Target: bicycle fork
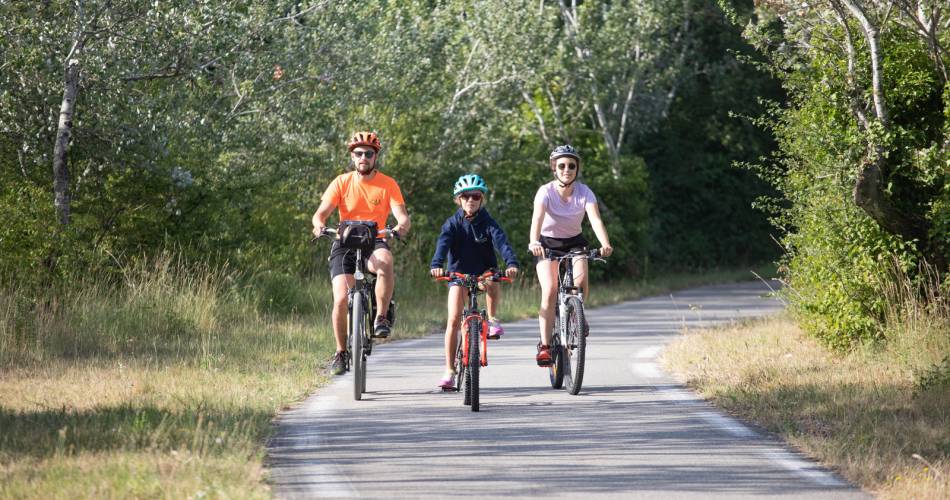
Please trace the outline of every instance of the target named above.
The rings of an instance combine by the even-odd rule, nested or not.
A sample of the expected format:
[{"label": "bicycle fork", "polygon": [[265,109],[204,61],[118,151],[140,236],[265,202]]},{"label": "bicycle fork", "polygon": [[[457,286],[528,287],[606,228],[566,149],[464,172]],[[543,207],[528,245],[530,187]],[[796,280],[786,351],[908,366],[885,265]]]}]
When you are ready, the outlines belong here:
[{"label": "bicycle fork", "polygon": [[562,345],[569,349],[577,348],[576,344],[569,344],[569,340],[567,333],[568,329],[569,313],[567,305],[567,300],[569,296],[576,296],[583,305],[583,293],[578,289],[574,288],[572,293],[568,293],[563,291],[559,292],[557,312],[558,316],[558,329],[557,333],[560,338]]},{"label": "bicycle fork", "polygon": [[488,325],[479,314],[472,313],[465,317],[463,323],[463,333],[462,337],[463,349],[463,365],[467,367],[469,364],[470,338],[469,326],[471,321],[477,321],[480,326],[480,337],[479,341],[480,345],[479,351],[480,361],[480,366],[484,367],[488,365],[487,356]]}]

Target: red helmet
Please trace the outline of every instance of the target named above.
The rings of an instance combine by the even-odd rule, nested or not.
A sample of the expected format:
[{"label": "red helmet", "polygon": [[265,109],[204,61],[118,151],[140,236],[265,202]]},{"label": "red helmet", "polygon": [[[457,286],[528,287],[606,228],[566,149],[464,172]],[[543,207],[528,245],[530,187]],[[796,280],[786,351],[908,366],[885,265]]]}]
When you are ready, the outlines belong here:
[{"label": "red helmet", "polygon": [[369,131],[359,131],[354,133],[348,144],[348,149],[351,153],[355,147],[362,146],[373,148],[377,153],[381,148],[381,144],[376,133]]}]

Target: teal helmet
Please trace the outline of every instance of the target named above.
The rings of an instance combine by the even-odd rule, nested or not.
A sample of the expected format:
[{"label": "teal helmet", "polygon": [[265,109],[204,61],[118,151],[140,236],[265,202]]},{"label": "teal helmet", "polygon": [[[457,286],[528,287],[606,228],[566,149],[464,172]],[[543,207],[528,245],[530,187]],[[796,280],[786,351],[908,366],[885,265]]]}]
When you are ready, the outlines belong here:
[{"label": "teal helmet", "polygon": [[457,196],[464,192],[476,190],[480,191],[484,194],[487,194],[488,190],[486,183],[478,174],[467,174],[459,177],[454,186],[453,196]]}]

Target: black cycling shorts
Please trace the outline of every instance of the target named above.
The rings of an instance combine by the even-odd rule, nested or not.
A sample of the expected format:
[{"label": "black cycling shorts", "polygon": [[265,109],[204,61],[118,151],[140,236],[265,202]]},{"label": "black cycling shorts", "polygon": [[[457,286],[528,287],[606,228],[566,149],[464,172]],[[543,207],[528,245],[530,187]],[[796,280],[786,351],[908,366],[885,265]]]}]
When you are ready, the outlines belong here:
[{"label": "black cycling shorts", "polygon": [[[331,280],[341,274],[351,274],[355,273],[356,265],[356,258],[357,250],[344,248],[336,240],[332,243],[330,255],[328,260]],[[375,243],[374,250],[382,248],[389,250],[390,247],[386,241],[382,239],[377,239]],[[364,258],[367,259],[371,256],[364,254]],[[363,270],[368,272],[368,268]]]},{"label": "black cycling shorts", "polygon": [[[540,236],[540,241],[543,248],[556,250],[564,252],[581,249],[586,249],[589,245],[589,241],[581,234],[566,238],[557,238],[544,236]],[[542,257],[535,257],[535,261],[536,263],[546,259]]]}]

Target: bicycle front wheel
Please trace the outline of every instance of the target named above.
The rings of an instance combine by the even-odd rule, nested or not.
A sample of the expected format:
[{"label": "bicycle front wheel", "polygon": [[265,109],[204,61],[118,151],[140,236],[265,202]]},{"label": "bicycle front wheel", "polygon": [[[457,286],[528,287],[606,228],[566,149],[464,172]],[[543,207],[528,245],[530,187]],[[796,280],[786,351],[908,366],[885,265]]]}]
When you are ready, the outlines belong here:
[{"label": "bicycle front wheel", "polygon": [[466,387],[471,405],[471,410],[475,412],[479,411],[479,371],[481,362],[479,352],[482,326],[480,321],[476,319],[469,320],[468,329],[469,352]]},{"label": "bicycle front wheel", "polygon": [[582,386],[585,367],[586,349],[586,338],[583,331],[584,319],[584,313],[583,305],[578,297],[571,296],[567,298],[565,305],[567,309],[566,314],[566,322],[562,339],[566,362],[566,388],[570,394],[575,395],[579,393]]},{"label": "bicycle front wheel", "polygon": [[553,342],[551,347],[552,363],[549,369],[549,375],[551,387],[555,389],[561,389],[563,386],[566,358],[567,354],[560,339],[560,321],[556,317],[555,321],[554,332],[552,336]]},{"label": "bicycle front wheel", "polygon": [[355,292],[352,296],[352,303],[350,313],[350,345],[349,347],[354,376],[353,394],[356,401],[361,400],[362,394],[365,390],[366,366],[366,360],[364,350],[364,343],[366,323],[364,316],[364,308],[363,297],[360,292]]},{"label": "bicycle front wheel", "polygon": [[[455,375],[454,386],[456,391],[463,392],[466,379],[465,374],[465,368],[463,360],[463,339],[457,339],[457,342],[454,361],[454,371]],[[471,403],[468,399],[468,393],[464,391],[463,404],[467,405]]]}]

